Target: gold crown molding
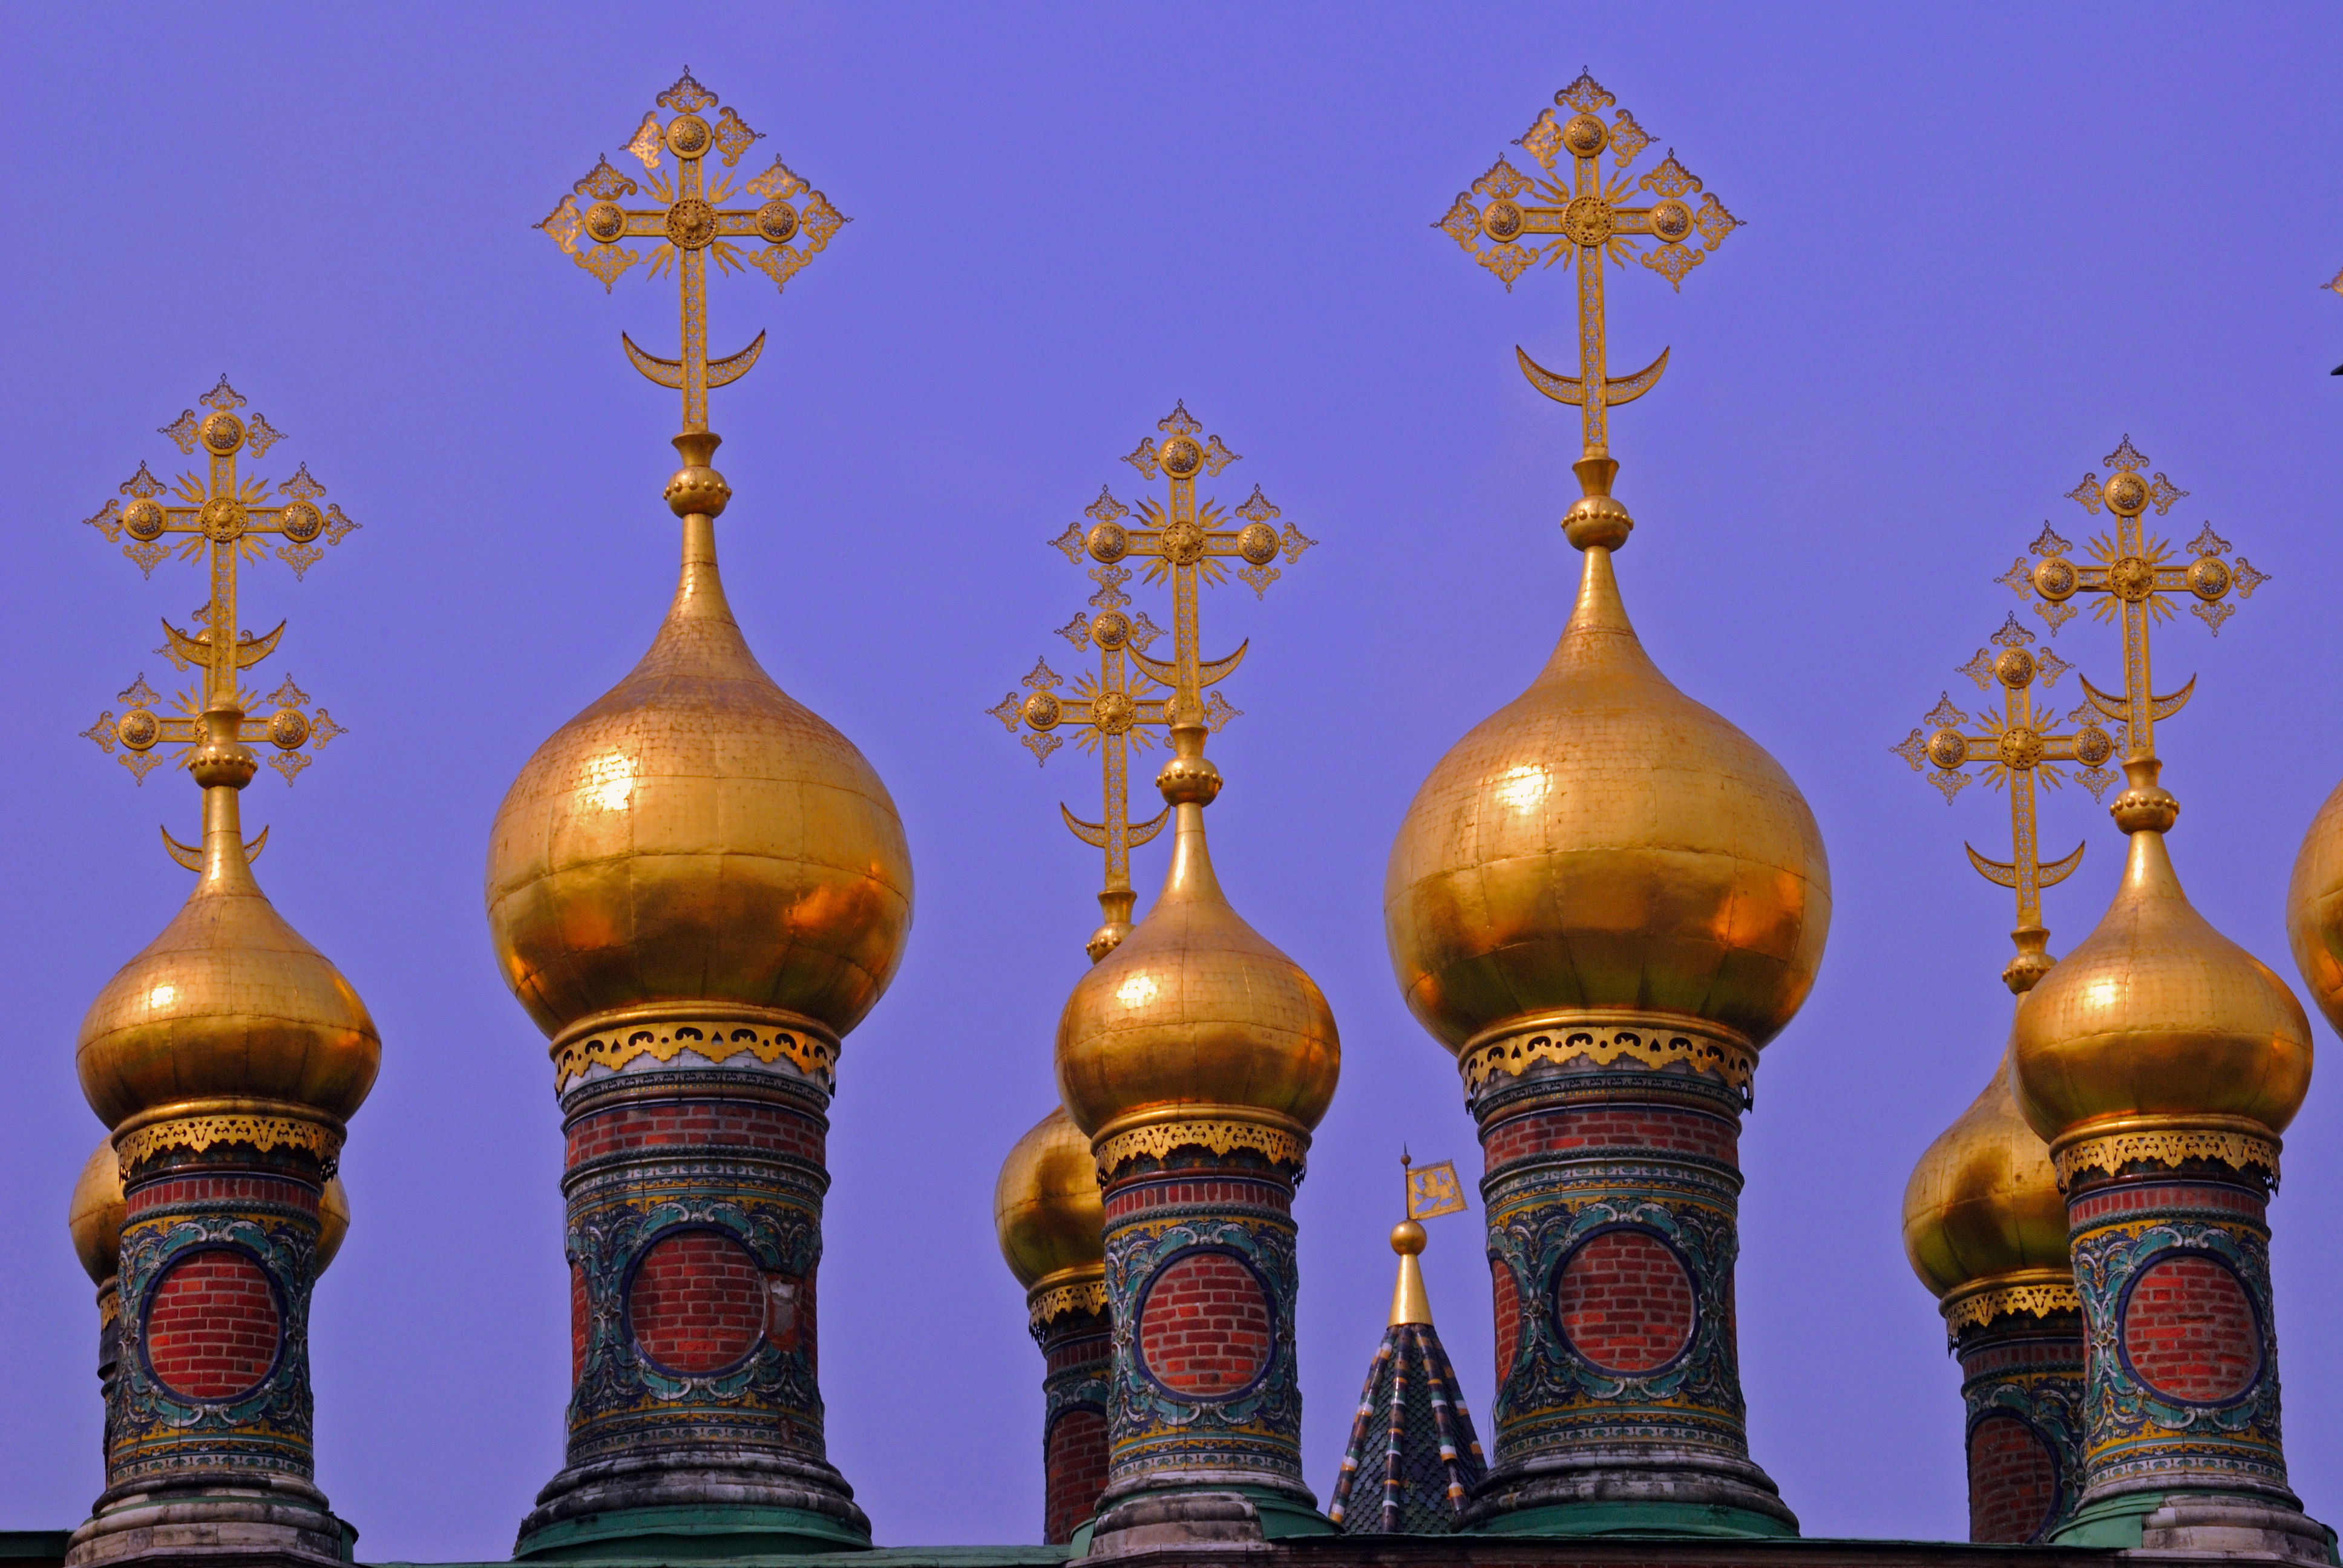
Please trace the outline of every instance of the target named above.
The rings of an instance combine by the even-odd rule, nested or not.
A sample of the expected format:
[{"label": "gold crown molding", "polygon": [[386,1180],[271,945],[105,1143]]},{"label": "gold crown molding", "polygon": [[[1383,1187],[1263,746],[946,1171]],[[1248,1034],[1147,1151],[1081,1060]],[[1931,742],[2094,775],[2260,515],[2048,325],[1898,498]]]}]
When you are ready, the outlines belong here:
[{"label": "gold crown molding", "polygon": [[2079,1298],[2070,1277],[2006,1280],[1971,1287],[1946,1299],[1942,1307],[1948,1335],[1956,1341],[1964,1327],[1982,1327],[2003,1316],[2025,1313],[2042,1319],[2058,1312],[2080,1312]]},{"label": "gold crown molding", "polygon": [[786,1060],[801,1075],[833,1092],[840,1044],[829,1030],[799,1015],[767,1010],[709,1008],[683,1012],[656,1007],[595,1016],[566,1030],[548,1048],[556,1070],[558,1095],[597,1066],[615,1071],[645,1056],[666,1064],[686,1050],[719,1065],[745,1053],[769,1067]]},{"label": "gold crown molding", "polygon": [[1072,1312],[1084,1312],[1104,1316],[1108,1310],[1108,1297],[1103,1279],[1093,1279],[1065,1283],[1037,1290],[1029,1296],[1029,1319],[1032,1326],[1039,1327]]},{"label": "gold crown molding", "polygon": [[1513,1020],[1472,1039],[1457,1055],[1467,1094],[1476,1094],[1491,1078],[1501,1072],[1516,1076],[1535,1062],[1561,1065],[1584,1058],[1607,1068],[1624,1057],[1659,1070],[1681,1063],[1748,1095],[1757,1060],[1757,1050],[1744,1036],[1713,1023],[1675,1015],[1606,1010],[1599,1014],[1561,1012]]},{"label": "gold crown molding", "polygon": [[2094,1168],[2113,1176],[2127,1164],[2151,1161],[2176,1168],[2190,1159],[2216,1161],[2241,1171],[2256,1167],[2265,1171],[2275,1187],[2279,1172],[2280,1141],[2266,1133],[2236,1128],[2199,1127],[2139,1127],[2097,1134],[2070,1135],[2053,1148],[2052,1155],[2061,1190],[2066,1188],[2078,1171]]},{"label": "gold crown molding", "polygon": [[116,1136],[115,1146],[125,1176],[140,1161],[166,1148],[184,1148],[199,1153],[216,1145],[243,1143],[265,1152],[282,1148],[307,1150],[323,1162],[334,1161],[344,1139],[340,1131],[314,1121],[243,1112],[177,1116],[153,1121]]},{"label": "gold crown molding", "polygon": [[1153,1111],[1140,1124],[1105,1131],[1092,1146],[1102,1181],[1125,1162],[1142,1156],[1163,1161],[1176,1149],[1195,1147],[1223,1156],[1242,1148],[1252,1151],[1274,1162],[1292,1166],[1298,1171],[1304,1167],[1310,1141],[1306,1131],[1247,1117],[1209,1114],[1219,1108],[1199,1107],[1203,1114],[1182,1116],[1176,1112]]}]

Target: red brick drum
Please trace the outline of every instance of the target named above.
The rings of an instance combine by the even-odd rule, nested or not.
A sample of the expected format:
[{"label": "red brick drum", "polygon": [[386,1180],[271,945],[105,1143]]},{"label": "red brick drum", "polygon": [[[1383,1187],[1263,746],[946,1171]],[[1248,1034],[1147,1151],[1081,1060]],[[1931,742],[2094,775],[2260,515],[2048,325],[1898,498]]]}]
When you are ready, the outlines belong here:
[{"label": "red brick drum", "polygon": [[1045,1444],[1046,1495],[1045,1539],[1051,1544],[1064,1544],[1091,1516],[1107,1481],[1110,1457],[1109,1427],[1102,1412],[1087,1407],[1066,1410],[1051,1426]]},{"label": "red brick drum", "polygon": [[1494,1339],[1496,1385],[1503,1386],[1519,1352],[1520,1335],[1519,1293],[1512,1269],[1502,1258],[1491,1258],[1495,1329]]},{"label": "red brick drum", "polygon": [[1175,1395],[1201,1399],[1221,1398],[1251,1385],[1269,1365],[1273,1331],[1270,1304],[1259,1280],[1241,1261],[1225,1253],[1200,1251],[1178,1256],[1158,1273],[1146,1292],[1138,1327],[1143,1368],[1163,1387]]},{"label": "red brick drum", "polygon": [[1968,1440],[1970,1540],[1977,1543],[2020,1544],[2035,1541],[2050,1523],[2058,1501],[2058,1474],[2053,1452],[2031,1425],[2011,1414],[1989,1414],[1976,1423]]},{"label": "red brick drum", "polygon": [[1674,1251],[1654,1234],[1633,1228],[1602,1231],[1576,1247],[1564,1266],[1556,1284],[1555,1317],[1563,1336],[1583,1359],[1598,1369],[1621,1374],[1642,1374],[1659,1369],[1681,1355],[1692,1341],[1696,1309],[1694,1283]]},{"label": "red brick drum", "polygon": [[2153,1263],[2136,1278],[2125,1305],[2121,1327],[2124,1353],[2137,1379],[2162,1399],[2180,1404],[2221,1404],[2248,1392],[2258,1377],[2263,1361],[2261,1339],[2250,1301],[2237,1277],[2220,1261],[2203,1254],[2181,1254]]},{"label": "red brick drum", "polygon": [[709,1374],[740,1362],[755,1351],[766,1332],[769,1294],[766,1279],[755,1258],[730,1236],[712,1231],[677,1231],[655,1242],[639,1261],[628,1297],[628,1320],[636,1342],[649,1362],[671,1372],[691,1375]]},{"label": "red brick drum", "polygon": [[222,1249],[197,1251],[184,1255],[166,1270],[153,1291],[146,1317],[146,1356],[155,1377],[176,1396],[192,1401],[224,1402],[252,1392],[266,1379],[277,1361],[283,1325],[271,1280],[262,1266],[243,1252]]}]

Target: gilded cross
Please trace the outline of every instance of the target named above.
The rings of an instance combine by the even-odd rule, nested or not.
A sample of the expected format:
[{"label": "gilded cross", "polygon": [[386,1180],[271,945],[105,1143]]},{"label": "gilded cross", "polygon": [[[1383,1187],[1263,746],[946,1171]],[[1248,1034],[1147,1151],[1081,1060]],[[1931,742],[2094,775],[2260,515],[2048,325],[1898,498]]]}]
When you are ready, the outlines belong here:
[{"label": "gilded cross", "polygon": [[1216,477],[1239,458],[1217,435],[1207,436],[1182,401],[1125,457],[1145,478],[1167,480],[1167,500],[1140,499],[1137,527],[1124,525],[1131,512],[1105,489],[1089,509],[1090,527],[1073,524],[1052,543],[1078,564],[1085,554],[1096,564],[1091,575],[1104,588],[1118,588],[1131,575],[1124,560],[1145,560],[1144,581],[1172,585],[1174,658],[1159,662],[1135,648],[1130,655],[1138,668],[1173,689],[1170,701],[1182,705],[1197,719],[1207,718],[1201,693],[1239,666],[1249,644],[1212,662],[1202,658],[1198,601],[1201,585],[1225,581],[1225,559],[1242,559],[1237,574],[1261,595],[1282,574],[1274,562],[1282,556],[1291,565],[1316,543],[1290,522],[1272,528],[1282,513],[1256,487],[1245,502],[1230,510],[1212,499],[1199,503],[1195,488],[1200,472]]},{"label": "gilded cross", "polygon": [[2065,719],[2070,730],[2055,732],[2034,707],[2034,683],[2049,689],[2070,666],[2049,649],[2034,650],[2035,637],[2011,615],[1991,639],[2000,651],[1982,648],[1957,672],[1968,676],[1982,691],[1997,685],[2003,692],[2001,710],[1970,717],[1945,696],[1925,718],[1931,729],[1915,729],[1894,750],[1916,771],[1930,763],[1929,780],[1944,793],[1948,805],[1973,777],[1965,769],[1980,767],[1991,786],[2009,792],[2014,858],[2007,863],[1993,860],[1965,844],[1971,863],[1985,878],[2016,891],[2018,921],[2012,936],[2019,950],[2002,977],[2015,992],[2027,990],[2054,962],[2046,952],[2048,933],[2041,923],[2039,891],[2066,879],[2081,863],[2084,845],[2047,866],[2039,861],[2035,785],[2037,778],[2056,788],[2064,784],[2061,764],[2079,764],[2078,780],[2098,799],[2118,777],[2106,768],[2117,742],[2100,725],[2087,699]]},{"label": "gilded cross", "polygon": [[[1608,457],[1607,410],[1643,396],[1665,372],[1667,350],[1633,377],[1608,376],[1604,262],[1624,266],[1629,254],[1675,286],[1741,223],[1677,161],[1673,151],[1636,179],[1631,171],[1654,140],[1624,108],[1606,124],[1600,113],[1616,106],[1615,97],[1584,73],[1554,98],[1517,142],[1544,172],[1543,177],[1525,174],[1501,156],[1435,225],[1510,288],[1534,262],[1578,267],[1580,374],[1574,377],[1550,372],[1516,347],[1523,375],[1544,395],[1582,408],[1585,459]],[[1639,192],[1653,197],[1646,205],[1630,205]],[[1600,162],[1607,152],[1614,168],[1606,175]],[[1697,209],[1686,200],[1700,195]]]},{"label": "gilded cross", "polygon": [[[193,634],[163,622],[167,642],[158,651],[181,670],[201,666],[201,684],[178,697],[175,716],[155,711],[164,699],[140,677],[116,699],[127,708],[118,718],[109,709],[83,735],[122,762],[140,782],[161,761],[156,746],[191,747],[205,739],[204,710],[226,705],[244,713],[254,701],[242,689],[240,672],[267,658],[282,638],[284,623],[259,636],[240,629],[239,565],[263,556],[265,538],[280,538],[274,553],[301,577],[324,556],[317,540],[335,546],[358,527],[336,505],[317,506],[327,490],[302,465],[282,484],[241,475],[238,457],[247,448],[258,458],[284,437],[256,412],[248,420],[235,412],[248,403],[224,377],[198,401],[210,411],[199,417],[192,408],[162,431],[186,454],[204,453],[208,475],[182,474],[174,487],[156,478],[145,464],[88,522],[113,543],[128,538],[123,552],[147,575],[176,548],[181,558],[206,560],[210,596],[196,611]],[[265,699],[269,712],[239,719],[244,742],[267,742],[276,751],[270,760],[289,785],[320,748],[344,731],[288,678]]]},{"label": "gilded cross", "polygon": [[2082,680],[2087,697],[2105,717],[2121,722],[2128,730],[2127,761],[2154,759],[2153,722],[2179,710],[2193,691],[2193,679],[2173,694],[2152,694],[2149,638],[2151,624],[2174,616],[2173,601],[2185,597],[2215,636],[2235,608],[2227,595],[2247,599],[2267,577],[2240,556],[2232,563],[2222,558],[2233,548],[2207,523],[2180,561],[2166,541],[2146,536],[2141,517],[2151,506],[2160,517],[2187,495],[2159,471],[2150,480],[2140,477],[2150,462],[2127,437],[2102,463],[2111,470],[2105,481],[2089,472],[2067,497],[2095,517],[2104,509],[2115,518],[2114,533],[2097,535],[2089,543],[2090,564],[2078,565],[2067,556],[2074,547],[2046,522],[2031,547],[2035,561],[2021,557],[1998,580],[2029,598],[2054,633],[2077,613],[2076,595],[2092,595],[2095,616],[2121,621],[2125,656],[2126,692],[2116,698]]},{"label": "gilded cross", "polygon": [[[670,360],[650,355],[622,333],[623,348],[638,370],[659,385],[682,391],[684,432],[708,431],[708,391],[737,380],[754,365],[765,342],[762,332],[745,350],[711,361],[708,356],[706,264],[711,255],[722,269],[737,271],[752,265],[781,286],[821,251],[847,219],[777,156],[767,171],[736,186],[729,171],[709,176],[705,164],[711,150],[729,172],[762,135],[748,126],[733,108],[725,107],[713,126],[703,115],[720,102],[687,71],[659,96],[624,149],[643,166],[648,190],[603,157],[538,226],[578,265],[604,283],[607,290],[647,253],[618,243],[634,237],[659,241],[648,253],[650,277],[672,268],[678,276],[680,305],[681,357]],[[621,206],[621,198],[647,195],[657,206]],[[669,156],[676,162],[671,178],[662,166]],[[725,206],[754,196],[758,205]]]}]

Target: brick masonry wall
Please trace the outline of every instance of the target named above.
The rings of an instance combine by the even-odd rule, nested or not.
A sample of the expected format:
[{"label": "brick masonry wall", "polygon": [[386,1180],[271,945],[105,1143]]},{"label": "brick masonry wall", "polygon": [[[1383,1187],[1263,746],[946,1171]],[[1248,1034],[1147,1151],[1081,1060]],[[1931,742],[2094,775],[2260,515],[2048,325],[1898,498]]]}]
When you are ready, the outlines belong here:
[{"label": "brick masonry wall", "polygon": [[1628,1103],[1544,1108],[1498,1121],[1484,1131],[1482,1140],[1488,1169],[1493,1172],[1518,1160],[1625,1149],[1678,1153],[1737,1164],[1737,1128],[1726,1119],[1685,1108]]},{"label": "brick masonry wall", "polygon": [[1227,1176],[1215,1177],[1175,1175],[1133,1181],[1118,1186],[1104,1199],[1104,1221],[1107,1226],[1162,1208],[1202,1207],[1214,1210],[1241,1209],[1264,1210],[1282,1215],[1291,1212],[1291,1189],[1275,1181]]},{"label": "brick masonry wall", "polygon": [[189,1252],[166,1271],[152,1293],[146,1321],[147,1362],[156,1378],[174,1393],[194,1400],[225,1400],[245,1393],[266,1380],[277,1357],[282,1322],[270,1277],[257,1262],[244,1253],[221,1249]]},{"label": "brick masonry wall", "polygon": [[696,1099],[674,1101],[628,1101],[580,1114],[566,1129],[569,1168],[597,1158],[666,1148],[719,1146],[794,1156],[820,1164],[825,1158],[825,1131],[817,1120],[769,1102]]},{"label": "brick masonry wall", "polygon": [[1199,1251],[1178,1259],[1159,1271],[1146,1293],[1138,1327],[1142,1364],[1159,1383],[1175,1394],[1210,1399],[1231,1393],[1252,1382],[1267,1366],[1274,1340],[1271,1307],[1259,1281],[1241,1261],[1222,1253]]},{"label": "brick masonry wall", "polygon": [[1051,1545],[1068,1543],[1074,1531],[1091,1517],[1107,1480],[1110,1456],[1109,1430],[1103,1412],[1087,1407],[1067,1409],[1053,1423],[1045,1440],[1046,1501],[1045,1507],[1045,1541]]},{"label": "brick masonry wall", "polygon": [[767,1280],[754,1258],[732,1238],[711,1231],[679,1231],[656,1241],[638,1264],[628,1297],[628,1322],[638,1346],[653,1363],[674,1372],[693,1374],[711,1372],[743,1359],[756,1349],[765,1332],[769,1302]]},{"label": "brick masonry wall", "polygon": [[1680,1260],[1661,1240],[1643,1231],[1623,1229],[1599,1232],[1576,1248],[1563,1269],[1556,1284],[1555,1316],[1564,1337],[1583,1358],[1598,1368],[1616,1372],[1641,1373],[1656,1370],[1682,1353],[1691,1342],[1696,1313],[1694,1284]]},{"label": "brick masonry wall", "polygon": [[2175,1402],[2198,1404],[2224,1402],[2250,1390],[2263,1363],[2261,1338],[2249,1298],[2234,1272],[2208,1255],[2179,1255],[2153,1263],[2135,1280],[2123,1312],[2121,1332],[2124,1353],[2136,1376],[2156,1392]]},{"label": "brick masonry wall", "polygon": [[1968,1445],[1970,1540],[1985,1544],[2022,1544],[2035,1540],[2049,1524],[2057,1502],[2058,1471],[2050,1448],[2028,1424],[2010,1414],[1990,1414],[1978,1421],[1971,1430]]}]

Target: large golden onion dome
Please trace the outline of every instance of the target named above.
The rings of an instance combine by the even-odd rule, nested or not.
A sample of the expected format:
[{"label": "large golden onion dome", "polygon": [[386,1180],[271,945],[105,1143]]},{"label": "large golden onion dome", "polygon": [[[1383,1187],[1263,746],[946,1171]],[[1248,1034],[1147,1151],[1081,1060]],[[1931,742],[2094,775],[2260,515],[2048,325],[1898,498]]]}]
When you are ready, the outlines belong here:
[{"label": "large golden onion dome", "polygon": [[380,1040],[366,1006],[337,970],[277,913],[254,879],[238,831],[232,788],[206,788],[204,863],[196,888],[169,925],[106,983],[85,1014],[79,1034],[77,1069],[85,1097],[101,1120],[116,1130],[132,1115],[203,1101],[265,1101],[307,1109],[343,1121],[364,1101],[379,1069]]},{"label": "large golden onion dome", "polygon": [[2306,834],[2295,865],[2287,898],[2288,930],[2293,956],[2313,999],[2332,1025],[2343,1031],[2343,785],[2339,785],[2320,808]]},{"label": "large golden onion dome", "polygon": [[2227,1124],[2279,1134],[2293,1118],[2308,1091],[2313,1053],[2306,1014],[2288,989],[2266,965],[2220,934],[2191,907],[2176,877],[2159,828],[2133,830],[2120,890],[2097,928],[2027,995],[2018,1012],[2014,1048],[2020,1102],[2032,1127],[2056,1147],[2063,1138],[2178,1122]]},{"label": "large golden onion dome", "polygon": [[118,1159],[110,1135],[103,1136],[76,1179],[68,1205],[68,1227],[76,1256],[94,1283],[102,1284],[116,1275],[126,1209]]},{"label": "large golden onion dome", "polygon": [[2032,1279],[2063,1282],[2071,1280],[2066,1206],[2045,1141],[2026,1122],[2016,1101],[2010,1057],[2006,1049],[1990,1082],[1956,1121],[1933,1141],[1912,1173],[1903,1201],[1903,1234],[1908,1260],[1923,1284],[1941,1301],[1984,1282]]},{"label": "large golden onion dome", "polygon": [[842,1035],[878,1000],[900,962],[911,914],[911,869],[900,816],[875,770],[839,731],[779,689],[752,656],[730,611],[717,571],[709,489],[723,484],[691,451],[669,497],[696,474],[706,477],[690,503],[709,510],[685,516],[683,565],[675,599],[650,648],[626,678],[545,741],[512,784],[493,825],[486,891],[493,940],[508,985],[547,1033],[616,1010],[664,1002],[725,1003],[794,1013]]},{"label": "large golden onion dome", "polygon": [[1222,1115],[1302,1135],[1316,1125],[1331,1101],[1341,1069],[1336,1026],[1322,991],[1302,969],[1254,930],[1231,908],[1213,873],[1202,813],[1219,788],[1218,771],[1201,756],[1202,728],[1174,728],[1175,756],[1158,780],[1174,810],[1174,846],[1163,890],[1143,920],[1080,979],[1063,1008],[1057,1038],[1056,1068],[1062,1101],[1075,1123],[1096,1141],[1142,1125]]},{"label": "large golden onion dome", "polygon": [[1823,953],[1831,907],[1826,856],[1811,810],[1785,770],[1747,735],[1669,683],[1643,649],[1619,598],[1609,548],[1586,548],[1576,604],[1550,660],[1524,694],[1470,731],[1436,766],[1412,802],[1390,854],[1384,890],[1386,936],[1397,978],[1411,1010],[1453,1051],[1497,1023],[1554,1010],[1635,1010],[1685,1015],[1727,1027],[1759,1047],[1785,1025],[1807,995]]},{"label": "large golden onion dome", "polygon": [[1012,1273],[1028,1292],[1101,1276],[1103,1251],[1102,1202],[1091,1141],[1060,1106],[1021,1136],[1001,1166],[994,1196],[994,1215],[1001,1251]]}]

